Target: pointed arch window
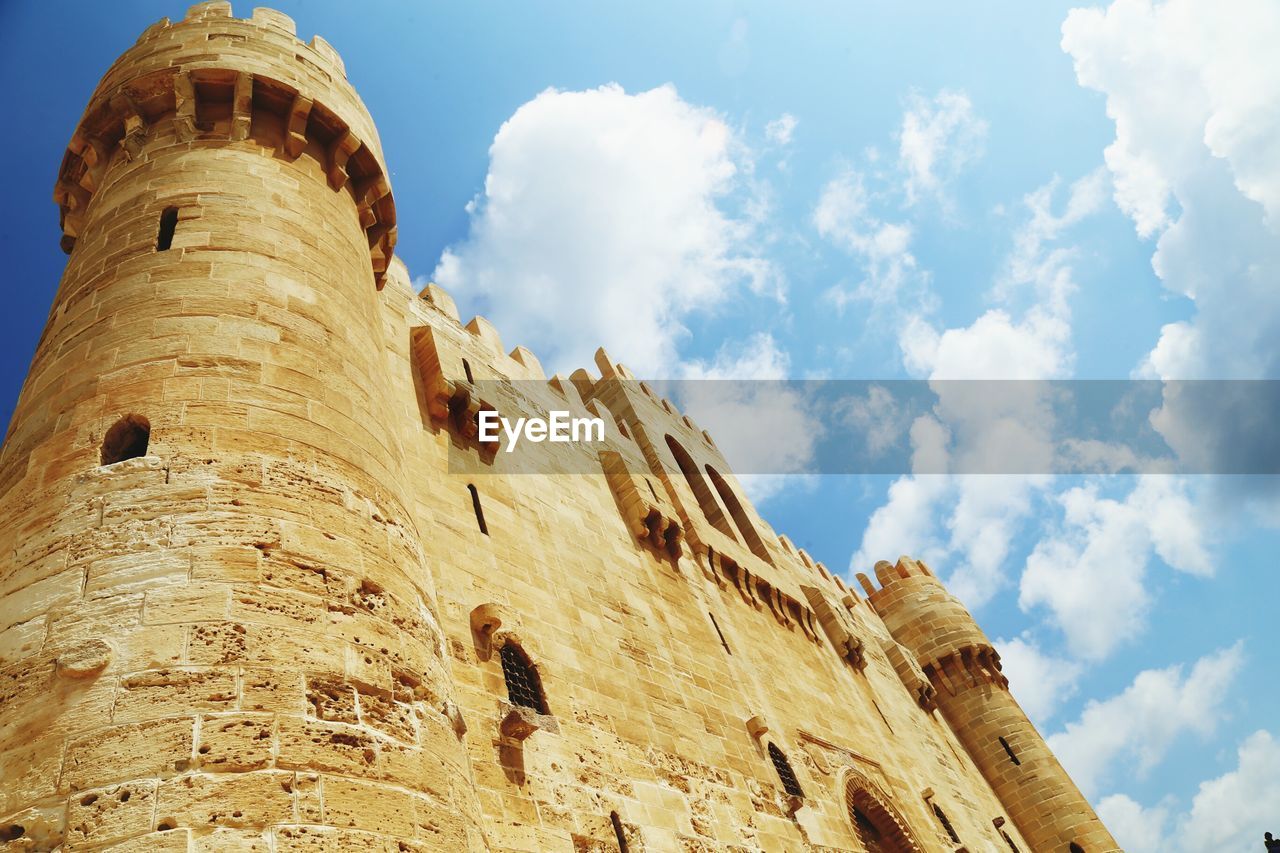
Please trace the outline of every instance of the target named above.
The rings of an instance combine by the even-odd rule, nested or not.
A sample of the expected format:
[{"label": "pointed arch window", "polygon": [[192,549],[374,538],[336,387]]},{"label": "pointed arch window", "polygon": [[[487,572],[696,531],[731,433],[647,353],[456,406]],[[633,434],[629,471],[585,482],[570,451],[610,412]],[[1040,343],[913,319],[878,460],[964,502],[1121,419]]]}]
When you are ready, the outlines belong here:
[{"label": "pointed arch window", "polygon": [[869,789],[867,781],[852,775],[846,778],[844,791],[847,814],[855,834],[867,853],[906,853],[924,848],[911,835],[902,818]]},{"label": "pointed arch window", "polygon": [[791,764],[783,752],[774,743],[769,742],[767,747],[768,753],[786,793],[791,796],[803,797],[804,793],[798,782]]},{"label": "pointed arch window", "polygon": [[501,662],[509,699],[513,705],[530,708],[540,714],[550,714],[539,674],[526,652],[516,643],[508,641],[501,646],[500,653]]},{"label": "pointed arch window", "polygon": [[724,505],[727,509],[742,539],[756,556],[765,561],[771,562],[768,550],[755,527],[749,515],[730,486],[715,469],[708,465],[704,469]]},{"label": "pointed arch window", "polygon": [[669,449],[698,503],[703,515],[709,523],[726,536],[736,539],[731,527],[712,490],[701,473],[697,465],[687,451],[670,435],[666,435],[665,439]]}]

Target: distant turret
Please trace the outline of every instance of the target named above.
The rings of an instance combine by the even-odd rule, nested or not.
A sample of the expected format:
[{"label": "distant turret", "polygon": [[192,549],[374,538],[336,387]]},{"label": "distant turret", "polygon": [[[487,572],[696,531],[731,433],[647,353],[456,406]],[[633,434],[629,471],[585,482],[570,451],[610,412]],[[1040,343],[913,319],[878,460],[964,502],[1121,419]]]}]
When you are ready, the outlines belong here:
[{"label": "distant turret", "polygon": [[924,563],[903,556],[895,565],[883,560],[875,565],[879,589],[863,574],[857,575],[875,609],[896,640],[912,653],[934,687],[936,704],[1007,809],[1010,817],[1036,853],[1098,853],[1120,849],[1008,690],[998,653],[961,603],[950,594]]}]

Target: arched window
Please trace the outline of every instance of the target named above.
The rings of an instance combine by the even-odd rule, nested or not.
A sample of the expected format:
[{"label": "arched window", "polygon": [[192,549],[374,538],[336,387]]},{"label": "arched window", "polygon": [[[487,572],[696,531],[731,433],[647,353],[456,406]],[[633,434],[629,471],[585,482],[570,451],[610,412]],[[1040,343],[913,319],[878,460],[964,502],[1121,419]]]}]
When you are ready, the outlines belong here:
[{"label": "arched window", "polygon": [[889,853],[892,849],[886,842],[882,833],[872,820],[856,806],[851,806],[851,818],[854,823],[857,836],[867,853]]},{"label": "arched window", "polygon": [[666,442],[699,505],[706,520],[722,533],[731,538],[736,538],[711,489],[706,482],[693,459],[683,447],[671,436],[666,435]]},{"label": "arched window", "polygon": [[804,795],[788,759],[782,751],[773,743],[769,742],[767,747],[768,753],[785,791],[789,795],[802,798]]},{"label": "arched window", "polygon": [[541,714],[549,714],[539,674],[526,653],[515,642],[506,642],[501,647],[500,656],[509,699],[513,705],[530,708]]},{"label": "arched window", "polygon": [[912,839],[901,817],[879,798],[871,793],[869,782],[851,773],[845,781],[845,803],[849,819],[855,834],[868,853],[902,853],[922,849],[922,845]]},{"label": "arched window", "polygon": [[150,427],[148,419],[138,414],[129,414],[119,419],[108,430],[101,445],[100,458],[102,466],[109,465],[125,460],[145,456],[149,447]]},{"label": "arched window", "polygon": [[624,829],[617,811],[611,811],[610,818],[614,830],[620,853],[628,853],[628,846]]},{"label": "arched window", "polygon": [[1084,853],[1084,848],[1076,842],[1071,842],[1069,846],[1069,853]]},{"label": "arched window", "polygon": [[748,514],[729,485],[717,471],[708,465],[705,469],[715,489],[731,516],[742,538],[756,556],[766,561],[770,561],[769,553]]},{"label": "arched window", "polygon": [[1008,741],[1001,735],[998,739],[1004,750],[1013,764],[1019,766],[1021,763]]},{"label": "arched window", "polygon": [[467,486],[471,496],[473,508],[479,529],[485,536],[489,535],[478,490],[472,483]]},{"label": "arched window", "polygon": [[160,221],[156,247],[156,251],[165,251],[170,249],[175,232],[178,219],[178,207],[167,207],[162,213]]}]

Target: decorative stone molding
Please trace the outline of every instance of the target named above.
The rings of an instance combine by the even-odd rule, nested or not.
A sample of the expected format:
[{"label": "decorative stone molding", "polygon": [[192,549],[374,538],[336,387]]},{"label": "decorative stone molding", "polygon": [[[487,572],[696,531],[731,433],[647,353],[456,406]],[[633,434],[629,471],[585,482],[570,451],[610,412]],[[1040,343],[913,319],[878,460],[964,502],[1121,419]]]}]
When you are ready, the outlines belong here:
[{"label": "decorative stone molding", "polygon": [[663,500],[651,481],[644,486],[645,476],[631,473],[623,456],[615,451],[601,451],[600,456],[601,465],[628,527],[637,539],[644,542],[657,551],[679,559],[684,534],[676,512],[668,501]]},{"label": "decorative stone molding", "polygon": [[846,610],[832,603],[822,590],[814,586],[802,585],[801,588],[819,624],[839,656],[859,671],[865,667],[864,642],[857,632],[852,618]]},{"label": "decorative stone molding", "polygon": [[900,679],[909,692],[924,711],[931,711],[936,708],[936,690],[924,671],[909,652],[900,644],[891,639],[884,639],[881,644],[882,648]]},{"label": "decorative stone molding", "polygon": [[61,652],[57,658],[57,670],[60,675],[74,679],[85,678],[95,675],[105,669],[112,657],[113,649],[109,644],[100,639],[90,639],[76,644]]},{"label": "decorative stone molding", "polygon": [[539,713],[534,709],[503,701],[500,706],[500,717],[499,730],[502,737],[517,741],[524,741],[535,732],[540,730],[555,734],[559,733],[558,720],[552,715]]},{"label": "decorative stone molding", "polygon": [[497,452],[499,440],[485,441],[480,439],[479,416],[482,411],[497,411],[496,406],[479,398],[474,385],[465,375],[463,354],[442,336],[429,327],[418,327],[412,331],[412,353],[424,391],[427,410],[433,420],[445,424],[464,441],[475,443],[482,451],[491,454]]}]

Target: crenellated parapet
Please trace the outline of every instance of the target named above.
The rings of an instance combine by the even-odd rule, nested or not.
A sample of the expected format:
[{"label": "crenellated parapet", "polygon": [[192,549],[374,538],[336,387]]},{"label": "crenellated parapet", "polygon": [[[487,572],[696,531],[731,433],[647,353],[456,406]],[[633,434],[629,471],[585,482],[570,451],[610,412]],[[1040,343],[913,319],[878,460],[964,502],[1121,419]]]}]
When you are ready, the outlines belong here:
[{"label": "crenellated parapet", "polygon": [[113,162],[141,157],[147,140],[162,132],[172,132],[180,142],[194,146],[238,142],[252,138],[292,161],[305,153],[319,160],[331,190],[351,192],[361,226],[367,237],[375,281],[380,289],[396,242],[396,211],[380,144],[372,119],[345,76],[345,67],[334,49],[317,35],[307,44],[296,38],[293,20],[271,9],[255,9],[250,19],[233,18],[230,3],[215,0],[193,6],[182,21],[163,19],[149,28],[112,66],[97,87],[65,151],[54,192],[63,233],[62,246],[69,254],[83,232],[86,212]]},{"label": "crenellated parapet", "polygon": [[[832,602],[861,600],[811,555],[771,531],[731,479],[730,467],[709,434],[602,349],[595,352],[596,375],[585,368],[547,378],[537,358],[523,346],[506,349],[494,324],[478,316],[463,324],[452,296],[433,283],[419,292],[418,306],[434,312],[435,319],[411,329],[411,351],[428,419],[482,452],[485,465],[507,465],[504,455],[495,453],[496,443],[480,444],[477,425],[480,414],[489,409],[509,418],[545,412],[554,407],[599,417],[607,424],[605,446],[586,451],[598,461],[626,525],[639,544],[666,558],[692,557],[706,577],[722,588],[736,590],[745,604],[771,614],[779,624],[817,643],[827,632],[803,586],[817,583]],[[829,625],[845,624],[833,641],[840,656],[856,668],[864,666],[863,645],[845,604],[829,604]]]},{"label": "crenellated parapet", "polygon": [[1007,688],[1008,680],[1001,671],[999,654],[962,604],[952,595],[923,562],[904,556],[894,564],[884,561],[876,562],[875,569],[878,589],[864,573],[857,576],[873,607],[897,642],[909,650],[924,673],[939,688],[953,694],[967,686],[989,684],[1001,689]]}]

